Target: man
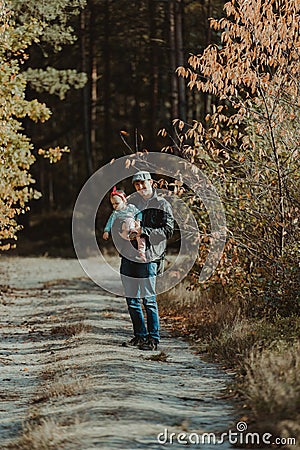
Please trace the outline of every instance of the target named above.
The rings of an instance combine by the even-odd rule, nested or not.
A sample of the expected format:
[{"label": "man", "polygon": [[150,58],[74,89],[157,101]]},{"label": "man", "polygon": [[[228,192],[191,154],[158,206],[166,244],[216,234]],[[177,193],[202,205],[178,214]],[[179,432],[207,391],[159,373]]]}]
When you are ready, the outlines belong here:
[{"label": "man", "polygon": [[[135,240],[127,241],[123,247],[120,271],[126,297],[129,312],[133,326],[134,336],[131,340],[123,345],[128,345],[137,346],[142,350],[156,350],[160,339],[159,330],[159,317],[155,291],[157,275],[162,273],[164,259],[167,239],[173,234],[174,222],[170,204],[163,197],[159,196],[153,188],[153,181],[149,172],[141,171],[133,175],[132,182],[138,194],[140,194],[131,200],[141,212],[142,217],[138,235],[146,239],[146,253],[147,263],[142,263],[135,260],[136,244]],[[146,324],[142,309],[141,301],[142,299],[146,314]]]}]

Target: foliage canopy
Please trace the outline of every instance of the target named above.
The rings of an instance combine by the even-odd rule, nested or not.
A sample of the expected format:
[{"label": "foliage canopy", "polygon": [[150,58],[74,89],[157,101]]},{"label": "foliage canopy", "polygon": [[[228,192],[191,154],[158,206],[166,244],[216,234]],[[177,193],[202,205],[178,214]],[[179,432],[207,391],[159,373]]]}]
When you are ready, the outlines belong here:
[{"label": "foliage canopy", "polygon": [[[189,87],[208,93],[216,98],[211,113],[207,115],[205,124],[195,121],[185,134],[185,139],[193,139],[193,145],[184,145],[184,152],[202,168],[212,174],[219,187],[227,213],[229,230],[233,238],[234,246],[240,250],[242,268],[239,281],[241,287],[247,285],[255,296],[268,301],[275,295],[277,306],[285,305],[289,309],[297,307],[300,278],[299,218],[300,196],[299,144],[300,140],[299,122],[300,114],[300,64],[299,1],[283,0],[268,0],[263,2],[256,0],[242,0],[238,2],[233,0],[225,4],[226,17],[219,20],[211,19],[211,26],[221,34],[221,46],[209,45],[201,55],[192,55],[189,60],[189,68],[180,67],[177,72],[189,80]],[[227,268],[223,267],[223,281],[226,282],[229,261],[225,256]],[[231,270],[237,274],[238,266],[234,257]]]},{"label": "foliage canopy", "polygon": [[[20,227],[15,220],[17,216],[29,209],[26,205],[31,198],[37,198],[41,195],[30,186],[35,182],[30,173],[30,167],[35,162],[34,148],[29,138],[24,134],[21,119],[28,118],[35,122],[44,122],[50,118],[51,112],[47,106],[36,99],[26,100],[26,89],[29,82],[39,83],[39,87],[58,94],[62,97],[71,86],[82,87],[86,80],[84,74],[76,74],[73,70],[63,71],[56,71],[50,68],[44,70],[24,70],[29,57],[28,53],[31,45],[43,41],[51,42],[57,51],[62,43],[73,41],[75,37],[71,34],[71,29],[67,29],[67,34],[62,32],[62,27],[65,23],[67,7],[77,8],[83,5],[83,1],[60,0],[47,5],[43,3],[39,4],[31,0],[25,2],[12,0],[10,1],[0,0],[0,96],[1,100],[0,113],[0,140],[1,144],[0,167],[0,249],[5,250],[11,248],[11,240],[16,238],[16,233]],[[39,152],[54,161],[60,159],[58,153],[68,150],[55,148]],[[55,20],[58,22],[56,27],[52,27]],[[45,30],[52,30],[49,36]]]}]

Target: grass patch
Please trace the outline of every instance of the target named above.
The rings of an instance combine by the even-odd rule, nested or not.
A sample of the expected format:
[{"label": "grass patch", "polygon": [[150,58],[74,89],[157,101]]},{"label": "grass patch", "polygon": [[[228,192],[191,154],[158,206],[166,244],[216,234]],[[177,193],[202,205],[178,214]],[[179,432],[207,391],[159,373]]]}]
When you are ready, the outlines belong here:
[{"label": "grass patch", "polygon": [[201,338],[209,336],[213,337],[217,335],[226,327],[230,327],[241,313],[242,306],[239,301],[235,300],[230,302],[219,300],[215,301],[209,294],[198,289],[192,291],[188,290],[186,283],[181,283],[176,287],[165,293],[160,295],[158,300],[161,314],[165,319],[169,319],[174,329],[180,330],[181,333],[186,334],[195,338]]},{"label": "grass patch", "polygon": [[42,419],[39,423],[27,424],[23,430],[23,434],[13,443],[8,445],[8,450],[54,450],[60,448],[71,448],[76,442],[76,438],[74,438],[74,433],[72,436],[67,427],[60,424],[51,419]]},{"label": "grass patch", "polygon": [[34,404],[47,401],[54,398],[65,397],[70,397],[76,395],[82,394],[83,390],[83,385],[82,380],[73,380],[69,378],[63,378],[53,382],[51,384],[49,383],[41,387],[41,394],[34,398],[32,402]]},{"label": "grass patch", "polygon": [[273,348],[277,342],[283,341],[291,345],[299,339],[300,331],[300,318],[293,317],[289,318],[277,318],[273,323],[265,319],[257,320],[238,317],[233,323],[231,327],[226,326],[221,330],[217,336],[206,336],[208,343],[208,353],[226,362],[229,367],[240,367],[243,369],[247,364],[246,360],[254,349],[259,350],[266,348],[267,349]]},{"label": "grass patch", "polygon": [[[250,355],[246,360],[247,366],[245,381],[245,393],[252,403],[254,412],[259,420],[264,416],[268,416],[274,420],[280,420],[285,418],[294,419],[296,410],[300,414],[300,343],[296,343],[289,347],[286,342],[276,343],[276,348],[271,349],[253,350]],[[262,391],[261,386],[264,387]]]},{"label": "grass patch", "polygon": [[281,437],[294,437],[299,444],[300,440],[300,342],[295,342],[293,345],[286,342],[276,342],[272,349],[253,350],[246,360],[246,373],[243,385],[244,389],[244,395],[248,401],[257,423],[266,423],[266,417],[268,423],[276,424],[276,429]]},{"label": "grass patch", "polygon": [[167,362],[168,355],[165,352],[161,351],[160,353],[152,355],[148,357],[146,357],[143,359],[154,361],[163,362]]},{"label": "grass patch", "polygon": [[83,322],[76,322],[78,323],[67,324],[58,326],[51,329],[51,334],[54,335],[63,336],[67,338],[70,337],[81,334],[82,333],[90,332],[92,328],[91,325],[89,325]]},{"label": "grass patch", "polygon": [[[295,315],[287,317],[276,316],[270,317],[255,318],[249,313],[250,309],[243,300],[220,295],[215,292],[208,292],[200,288],[190,291],[187,284],[183,283],[166,293],[160,295],[158,299],[161,316],[172,330],[190,338],[198,351],[216,359],[229,367],[234,369],[237,375],[233,388],[247,407],[253,427],[262,432],[272,432],[283,437],[295,437],[298,443],[300,439],[300,331],[300,317]],[[251,310],[255,309],[255,305],[251,305]],[[288,445],[284,448],[296,448]]]}]

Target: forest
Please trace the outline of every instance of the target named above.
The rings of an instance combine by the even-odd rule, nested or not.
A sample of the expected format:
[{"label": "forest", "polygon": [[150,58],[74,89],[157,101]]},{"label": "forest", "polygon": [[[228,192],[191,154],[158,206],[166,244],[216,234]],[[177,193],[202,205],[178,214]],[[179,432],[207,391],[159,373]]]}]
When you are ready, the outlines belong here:
[{"label": "forest", "polygon": [[42,1],[0,0],[1,28],[0,57],[1,137],[0,174],[0,247],[3,254],[73,256],[70,227],[74,203],[82,186],[92,173],[115,158],[139,152],[168,152],[186,159],[202,170],[218,190],[226,215],[228,239],[219,266],[207,283],[199,286],[198,277],[207,256],[211,239],[207,215],[202,203],[187,191],[182,196],[196,217],[200,232],[199,257],[187,280],[173,291],[162,296],[161,309],[171,317],[186,315],[181,323],[174,321],[174,327],[203,341],[202,350],[240,370],[246,402],[258,422],[267,416],[283,433],[288,429],[296,433],[300,401],[299,367],[300,251],[299,213],[300,209],[299,125],[300,111],[300,61],[299,0],[229,0],[132,0],[64,0]]},{"label": "forest", "polygon": [[[144,138],[143,147],[151,151],[159,151],[166,143],[156,135],[162,127],[172,131],[172,120],[179,117],[190,121],[203,118],[208,110],[209,96],[187,89],[185,81],[176,74],[177,67],[183,65],[191,53],[197,53],[210,43],[214,32],[209,28],[208,17],[221,13],[223,2],[182,2],[150,1],[128,2],[102,1],[65,1],[51,2],[51,6],[42,2],[38,7],[35,2],[11,2],[12,9],[5,19],[20,34],[26,35],[26,42],[18,49],[19,43],[13,42],[10,50],[15,56],[14,64],[18,65],[19,77],[23,77],[22,89],[28,101],[34,100],[47,105],[46,117],[35,119],[45,123],[33,123],[35,118],[27,116],[21,119],[22,127],[34,146],[32,154],[37,160],[32,168],[32,175],[36,182],[36,190],[42,192],[41,200],[32,203],[32,208],[41,211],[70,210],[81,186],[91,173],[115,157],[124,155],[129,151],[120,138],[120,130],[126,131],[132,137],[136,128]],[[73,150],[55,167],[49,166],[49,161],[39,157],[38,152],[59,147]],[[134,141],[131,137],[128,144],[135,150]],[[2,2],[4,15],[6,2]],[[19,52],[25,56],[22,60]]]}]

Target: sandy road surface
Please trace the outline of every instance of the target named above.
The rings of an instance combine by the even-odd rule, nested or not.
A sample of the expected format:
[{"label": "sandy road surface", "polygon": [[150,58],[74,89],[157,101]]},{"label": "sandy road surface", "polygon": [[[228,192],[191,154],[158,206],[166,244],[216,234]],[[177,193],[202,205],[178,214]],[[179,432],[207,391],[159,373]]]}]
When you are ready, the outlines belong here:
[{"label": "sandy road surface", "polygon": [[[181,432],[201,434],[205,432],[219,432],[234,428],[233,407],[222,398],[225,387],[226,375],[215,366],[202,361],[182,339],[171,336],[166,329],[162,329],[162,341],[158,352],[146,352],[121,346],[122,342],[131,337],[131,327],[124,299],[106,293],[86,278],[77,261],[46,258],[16,258],[0,257],[0,282],[3,291],[1,300],[0,399],[0,449],[105,449],[172,449],[187,448],[185,444],[177,442],[177,434]],[[172,444],[164,442],[164,434],[158,443],[157,435],[166,431],[176,433]],[[205,444],[188,446],[188,448],[230,448],[226,442],[220,446]]]}]

